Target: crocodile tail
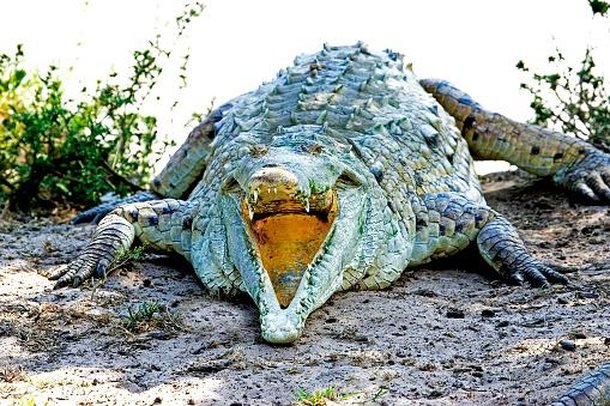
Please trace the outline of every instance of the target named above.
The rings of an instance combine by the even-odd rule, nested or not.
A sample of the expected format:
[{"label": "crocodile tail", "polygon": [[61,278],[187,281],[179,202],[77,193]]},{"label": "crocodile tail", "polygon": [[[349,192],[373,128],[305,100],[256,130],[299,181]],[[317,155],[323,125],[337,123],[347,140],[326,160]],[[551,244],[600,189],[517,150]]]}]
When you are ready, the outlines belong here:
[{"label": "crocodile tail", "polygon": [[607,362],[599,368],[580,380],[573,386],[560,398],[551,404],[551,406],[583,406],[596,405],[605,406],[610,405],[610,362]]}]

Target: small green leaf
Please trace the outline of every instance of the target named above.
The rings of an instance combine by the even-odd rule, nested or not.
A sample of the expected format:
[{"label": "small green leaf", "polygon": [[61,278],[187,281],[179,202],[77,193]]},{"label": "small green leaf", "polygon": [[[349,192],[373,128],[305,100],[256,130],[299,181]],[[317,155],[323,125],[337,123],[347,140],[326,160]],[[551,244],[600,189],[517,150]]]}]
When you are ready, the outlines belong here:
[{"label": "small green leaf", "polygon": [[610,7],[610,4],[604,1],[598,0],[588,0],[590,6],[593,13],[593,15],[598,14],[605,17]]}]

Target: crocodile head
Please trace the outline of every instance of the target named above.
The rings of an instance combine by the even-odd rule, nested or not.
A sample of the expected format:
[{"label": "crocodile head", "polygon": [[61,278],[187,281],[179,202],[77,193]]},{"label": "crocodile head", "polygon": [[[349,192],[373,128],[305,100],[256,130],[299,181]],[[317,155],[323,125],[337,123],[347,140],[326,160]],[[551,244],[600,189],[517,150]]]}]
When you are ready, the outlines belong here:
[{"label": "crocodile head", "polygon": [[275,343],[287,343],[295,340],[301,335],[307,316],[344,285],[346,273],[363,267],[363,259],[370,260],[375,249],[375,236],[382,234],[370,231],[382,222],[372,214],[369,189],[370,173],[361,171],[348,147],[300,141],[296,146],[294,137],[276,137],[271,145],[259,148],[253,145],[231,171],[221,188],[220,197],[230,259],[241,275],[243,286],[259,308],[262,334],[265,340]]}]

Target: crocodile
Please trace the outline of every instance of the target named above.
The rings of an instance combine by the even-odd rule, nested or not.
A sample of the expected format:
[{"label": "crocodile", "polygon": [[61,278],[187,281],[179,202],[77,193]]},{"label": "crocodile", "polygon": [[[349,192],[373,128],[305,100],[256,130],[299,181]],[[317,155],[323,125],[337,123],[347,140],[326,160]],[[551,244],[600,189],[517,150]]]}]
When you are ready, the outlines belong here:
[{"label": "crocodile", "polygon": [[[510,283],[546,287],[553,283],[568,284],[568,277],[552,266],[532,256],[510,222],[486,204],[473,164],[473,159],[502,159],[514,164],[592,202],[604,204],[610,201],[610,156],[579,139],[533,125],[520,123],[488,110],[444,80],[418,79],[399,53],[391,51],[373,52],[360,42],[353,46],[325,46],[319,53],[297,56],[293,66],[280,71],[275,79],[228,102],[211,112],[191,133],[150,186],[150,191],[95,207],[77,216],[73,222],[99,222],[91,241],[73,261],[49,271],[48,277],[57,281],[54,287],[77,286],[90,277],[103,277],[115,257],[138,241],[160,252],[179,254],[191,263],[199,279],[210,293],[222,295],[248,294],[258,308],[262,338],[271,343],[289,343],[301,336],[307,317],[338,291],[386,289],[405,269],[452,255],[473,244],[489,266]],[[610,399],[608,368],[604,368],[557,401],[568,406],[571,400],[586,402],[594,391],[600,399]]]}]

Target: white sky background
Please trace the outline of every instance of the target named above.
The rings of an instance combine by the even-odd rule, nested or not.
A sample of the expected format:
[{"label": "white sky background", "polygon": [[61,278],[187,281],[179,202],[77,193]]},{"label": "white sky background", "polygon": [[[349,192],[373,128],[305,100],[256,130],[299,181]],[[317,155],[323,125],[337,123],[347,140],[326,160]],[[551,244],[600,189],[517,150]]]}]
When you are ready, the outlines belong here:
[{"label": "white sky background", "polygon": [[[521,58],[531,67],[543,67],[556,44],[573,63],[582,60],[586,43],[593,43],[598,49],[596,56],[603,69],[610,65],[610,34],[607,23],[599,18],[593,19],[586,0],[513,0],[509,1],[471,0],[377,0],[373,1],[323,0],[292,1],[270,0],[207,0],[203,15],[196,20],[177,53],[182,54],[190,46],[189,85],[179,97],[181,105],[170,114],[169,105],[176,97],[177,81],[166,81],[158,88],[163,101],[152,103],[146,109],[160,117],[162,131],[170,134],[179,144],[188,134],[185,124],[193,111],[203,112],[214,96],[217,104],[257,87],[262,81],[271,80],[279,69],[290,64],[296,54],[317,52],[325,41],[331,44],[353,44],[360,39],[376,50],[389,48],[404,54],[419,76],[447,79],[469,93],[484,106],[520,120],[528,120],[533,114],[528,106],[530,97],[518,88],[524,77],[514,66]],[[84,84],[92,84],[98,78],[104,79],[112,69],[127,75],[133,50],[140,48],[160,30],[169,30],[182,2],[165,0],[101,0],[5,1],[1,3],[0,53],[12,53],[17,43],[24,43],[27,64],[42,70],[51,63],[62,67],[73,97]]]}]

